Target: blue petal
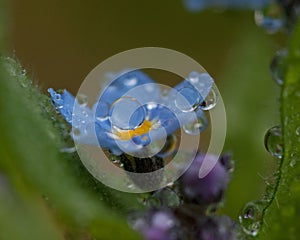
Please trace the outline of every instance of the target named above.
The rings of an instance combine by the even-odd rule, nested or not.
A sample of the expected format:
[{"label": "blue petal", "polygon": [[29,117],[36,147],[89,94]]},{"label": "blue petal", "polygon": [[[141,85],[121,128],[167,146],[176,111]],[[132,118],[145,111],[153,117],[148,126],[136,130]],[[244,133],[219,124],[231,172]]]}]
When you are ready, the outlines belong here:
[{"label": "blue petal", "polygon": [[56,109],[59,110],[59,111],[69,124],[71,124],[72,120],[72,115],[75,99],[73,95],[71,94],[66,90],[63,91],[63,94],[60,94],[51,88],[49,88],[48,91],[50,94],[52,102]]},{"label": "blue petal", "polygon": [[142,72],[138,70],[134,70],[126,73],[122,73],[117,77],[115,79],[111,79],[111,81],[105,88],[101,94],[101,97],[99,101],[104,101],[110,105],[125,94],[125,93],[129,91],[134,87],[149,83],[154,83],[152,79]]}]

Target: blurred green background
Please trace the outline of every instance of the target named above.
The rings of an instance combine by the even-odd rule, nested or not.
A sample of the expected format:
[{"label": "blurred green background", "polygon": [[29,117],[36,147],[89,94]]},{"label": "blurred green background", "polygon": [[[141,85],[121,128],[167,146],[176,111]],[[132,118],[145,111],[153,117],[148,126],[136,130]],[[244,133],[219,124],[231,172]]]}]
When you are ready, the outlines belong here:
[{"label": "blurred green background", "polygon": [[[222,95],[226,108],[228,121],[227,138],[224,151],[232,153],[235,163],[235,170],[226,197],[226,204],[224,212],[235,218],[242,207],[248,201],[258,199],[261,195],[265,186],[263,178],[272,175],[275,160],[271,158],[264,148],[263,142],[264,134],[268,128],[279,123],[279,107],[278,103],[279,89],[271,79],[269,72],[269,63],[275,52],[281,45],[284,40],[281,36],[271,36],[255,25],[252,11],[218,11],[210,10],[197,13],[191,13],[186,10],[180,0],[150,1],[104,1],[92,0],[82,1],[74,0],[70,1],[48,0],[41,1],[33,0],[14,0],[10,2],[11,8],[11,16],[9,48],[16,56],[32,77],[45,91],[48,87],[69,89],[72,93],[76,92],[84,78],[97,64],[116,53],[133,48],[150,46],[170,48],[183,53],[195,59],[213,76]],[[172,85],[172,80],[168,79],[164,82]]]}]

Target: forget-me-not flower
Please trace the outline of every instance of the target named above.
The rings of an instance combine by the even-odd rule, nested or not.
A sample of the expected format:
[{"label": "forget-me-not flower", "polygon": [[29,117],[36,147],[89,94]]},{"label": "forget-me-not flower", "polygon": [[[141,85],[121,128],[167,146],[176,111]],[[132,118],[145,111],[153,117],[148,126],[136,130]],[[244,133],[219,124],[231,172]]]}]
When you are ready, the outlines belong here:
[{"label": "forget-me-not flower", "polygon": [[[81,102],[66,90],[61,93],[57,92],[51,88],[48,90],[51,96],[52,103],[69,124],[73,127],[72,136],[78,142],[84,144],[97,145],[110,150],[114,155],[119,155],[125,152],[133,152],[137,151],[151,142],[167,136],[171,134],[179,128],[195,120],[195,118],[204,118],[204,114],[199,107],[211,90],[213,83],[212,78],[206,73],[200,73],[193,72],[189,78],[183,81],[172,89],[169,89],[168,94],[163,94],[159,85],[142,72],[138,70],[134,70],[120,75],[114,79],[113,78],[102,91],[97,101],[91,109]],[[89,136],[94,132],[96,133],[97,141]],[[78,110],[74,113],[74,106]]]}]

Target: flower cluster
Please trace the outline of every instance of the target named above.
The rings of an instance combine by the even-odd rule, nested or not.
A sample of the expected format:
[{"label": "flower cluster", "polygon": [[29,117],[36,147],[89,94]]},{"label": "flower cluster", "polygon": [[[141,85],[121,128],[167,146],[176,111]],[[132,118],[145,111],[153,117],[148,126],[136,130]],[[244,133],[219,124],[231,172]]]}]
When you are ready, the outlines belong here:
[{"label": "flower cluster", "polygon": [[[233,220],[226,216],[217,216],[216,211],[219,205],[222,200],[233,168],[231,158],[227,155],[223,155],[218,159],[217,163],[210,173],[205,177],[201,179],[198,176],[199,169],[203,161],[204,155],[199,153],[183,176],[172,186],[154,192],[144,203],[151,207],[143,213],[135,212],[129,217],[129,221],[132,227],[143,235],[145,239],[150,240],[196,239],[205,240],[232,240],[237,238],[237,225]],[[209,155],[209,158],[217,158],[213,155]]]}]

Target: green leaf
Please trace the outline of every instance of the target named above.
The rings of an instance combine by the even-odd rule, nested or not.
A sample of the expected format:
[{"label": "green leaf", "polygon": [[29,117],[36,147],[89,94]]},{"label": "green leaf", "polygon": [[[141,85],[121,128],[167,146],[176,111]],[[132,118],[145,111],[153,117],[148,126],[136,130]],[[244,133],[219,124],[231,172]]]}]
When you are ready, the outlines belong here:
[{"label": "green leaf", "polygon": [[[45,117],[46,113],[41,110],[47,111],[47,105],[45,105],[46,97],[40,94],[37,87],[32,86],[24,71],[16,64],[9,59],[9,62],[4,65],[2,60],[0,68],[0,108],[1,112],[0,125],[1,138],[0,139],[0,167],[23,200],[24,198],[35,199],[34,201],[26,201],[26,208],[33,209],[33,211],[29,213],[33,215],[37,208],[33,208],[35,201],[40,200],[43,209],[47,205],[49,205],[49,211],[57,221],[62,222],[67,233],[72,235],[72,231],[87,232],[88,236],[91,236],[97,239],[110,239],[122,237],[124,239],[137,239],[136,234],[127,226],[126,219],[119,216],[110,209],[100,198],[98,194],[83,187],[81,177],[75,175],[66,155],[61,153],[60,150],[63,146],[59,132],[54,128],[52,123]],[[49,201],[42,200],[42,195]],[[16,226],[16,231],[22,230]],[[32,225],[33,231],[36,226]]]},{"label": "green leaf", "polygon": [[300,146],[300,20],[294,30],[294,33],[290,41],[288,62],[287,63],[287,70],[281,93],[281,122],[283,138],[284,152],[277,174],[278,176],[270,206],[264,211],[263,226],[260,235],[261,239],[299,239],[300,231]]}]

